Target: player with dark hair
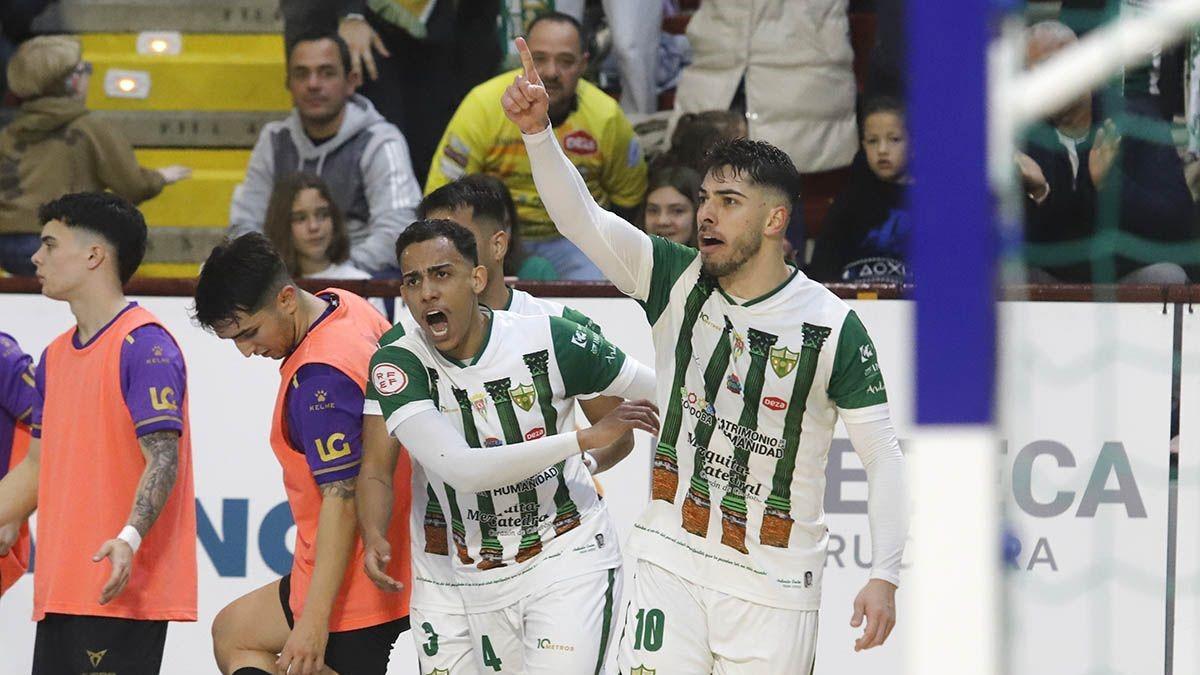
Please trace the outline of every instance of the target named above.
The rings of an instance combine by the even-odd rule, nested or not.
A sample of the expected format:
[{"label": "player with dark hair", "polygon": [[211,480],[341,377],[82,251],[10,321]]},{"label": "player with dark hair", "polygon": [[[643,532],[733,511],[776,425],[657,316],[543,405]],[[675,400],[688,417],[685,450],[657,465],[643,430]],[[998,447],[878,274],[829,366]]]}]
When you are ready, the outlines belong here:
[{"label": "player with dark hair", "polygon": [[720,143],[708,152],[697,212],[698,251],[645,233],[597,204],[557,143],[547,113],[550,101],[524,40],[517,40],[524,68],[502,96],[502,107],[522,132],[538,191],[558,229],[584,251],[618,288],[639,301],[651,326],[657,354],[658,399],[666,414],[653,461],[651,502],[637,523],[630,544],[639,560],[619,658],[622,672],[810,672],[814,662],[821,581],[829,538],[823,515],[824,470],[835,423],[840,416],[867,472],[873,567],[871,577],[854,602],[853,625],[868,624],[855,649],[882,645],[895,622],[895,592],[907,528],[902,455],[892,425],[877,355],[863,324],[843,301],[784,262],[785,233],[801,187],[798,171],[785,153],[770,144],[739,139]]},{"label": "player with dark hair", "polygon": [[[397,241],[404,299],[414,321],[392,328],[373,359],[364,427],[383,426],[413,454],[413,472],[427,479],[425,507],[416,513],[425,547],[413,556],[416,575],[414,618],[430,638],[421,651],[422,672],[475,672],[470,662],[482,672],[593,672],[603,664],[613,632],[613,612],[621,590],[620,554],[614,529],[582,458],[582,452],[609,445],[633,429],[657,431],[657,412],[647,400],[622,402],[588,428],[577,430],[573,408],[612,407],[599,396],[636,399],[653,390],[653,374],[591,330],[557,316],[525,316],[487,309],[478,296],[486,284],[487,269],[479,265],[473,233],[449,220],[422,220],[411,225]],[[376,546],[387,521],[395,453],[375,452],[368,446],[360,481],[359,513],[369,569],[391,553]],[[457,623],[465,612],[469,639],[453,627],[449,645],[443,639],[442,619]],[[537,637],[547,644],[570,645],[570,649],[540,649]],[[374,570],[371,577],[386,587],[391,581]],[[425,579],[424,569],[438,576]]]},{"label": "player with dark hair", "polygon": [[418,216],[423,219],[443,219],[452,220],[464,226],[475,235],[480,264],[488,270],[487,284],[480,294],[480,300],[489,307],[525,315],[543,314],[562,317],[598,331],[599,327],[582,313],[556,302],[535,297],[523,291],[508,286],[505,281],[514,242],[518,241],[515,206],[507,187],[497,178],[483,174],[471,174],[439,187],[424,198],[418,208]]},{"label": "player with dark hair", "polygon": [[[355,485],[362,458],[362,414],[368,362],[388,324],[366,300],[344,290],[328,289],[314,295],[295,286],[282,259],[264,235],[253,232],[217,246],[209,255],[197,283],[194,314],[197,321],[223,339],[232,340],[244,356],[258,355],[282,361],[269,443],[283,469],[285,490],[298,531],[291,573],[230,603],[217,615],[212,628],[215,655],[222,673],[240,675],[283,672],[317,675],[326,666],[340,673],[385,674],[393,643],[407,625],[407,595],[381,593],[362,571],[362,546],[355,527]],[[384,534],[395,546],[407,546],[406,521],[402,517]],[[394,575],[407,580],[407,563],[402,559],[388,569]],[[389,506],[402,513],[407,510],[408,494],[399,494]]]},{"label": "player with dark hair", "polygon": [[0,482],[0,524],[16,522],[37,509],[37,562],[34,581],[34,619],[38,622],[33,661],[33,673],[91,672],[97,668],[115,672],[158,673],[169,621],[196,620],[196,527],[185,364],[177,343],[153,314],[125,298],[122,286],[138,268],[146,248],[147,227],[140,211],[113,194],[68,194],[41,207],[41,246],[32,258],[45,296],[68,303],[78,324],[55,339],[43,353],[34,377],[43,405],[32,412],[35,442],[26,459]]}]

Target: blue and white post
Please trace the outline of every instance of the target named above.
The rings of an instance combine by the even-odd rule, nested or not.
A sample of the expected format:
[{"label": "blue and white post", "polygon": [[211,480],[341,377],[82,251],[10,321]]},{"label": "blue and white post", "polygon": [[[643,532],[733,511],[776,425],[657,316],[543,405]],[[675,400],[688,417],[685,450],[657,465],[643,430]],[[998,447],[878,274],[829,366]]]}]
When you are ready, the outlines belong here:
[{"label": "blue and white post", "polygon": [[915,675],[998,675],[1001,655],[1000,580],[1001,566],[996,434],[994,426],[996,357],[996,226],[988,172],[988,53],[992,0],[916,1],[907,2],[908,112],[914,182],[909,191],[914,230],[912,257],[916,287],[916,438],[908,458],[913,513],[909,547],[911,566],[904,576],[908,601],[899,615],[905,637],[906,672]]}]

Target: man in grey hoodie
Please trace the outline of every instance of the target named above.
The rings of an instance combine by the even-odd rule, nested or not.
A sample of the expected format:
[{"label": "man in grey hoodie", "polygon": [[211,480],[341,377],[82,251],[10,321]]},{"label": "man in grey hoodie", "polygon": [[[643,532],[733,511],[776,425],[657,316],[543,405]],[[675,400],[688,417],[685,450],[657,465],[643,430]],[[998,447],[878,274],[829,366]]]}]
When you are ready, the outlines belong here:
[{"label": "man in grey hoodie", "polygon": [[262,230],[269,199],[275,183],[289,173],[305,170],[324,179],[336,204],[343,211],[351,241],[351,261],[364,271],[375,272],[395,265],[394,244],[399,233],[412,222],[422,194],[412,168],[407,143],[397,128],[385,120],[365,97],[353,94],[361,78],[351,70],[347,44],[334,32],[301,35],[288,53],[287,84],[295,108],[286,119],[265,125],[253,151],[244,181],[235,189],[230,212],[229,236]]}]

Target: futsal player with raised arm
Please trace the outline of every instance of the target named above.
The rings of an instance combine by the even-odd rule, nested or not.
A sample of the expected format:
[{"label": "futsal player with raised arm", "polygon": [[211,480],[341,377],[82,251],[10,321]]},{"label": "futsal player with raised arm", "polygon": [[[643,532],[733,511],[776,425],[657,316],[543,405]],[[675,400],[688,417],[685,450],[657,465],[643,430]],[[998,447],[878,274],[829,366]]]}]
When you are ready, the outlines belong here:
[{"label": "futsal player with raised arm", "polygon": [[[539,673],[602,672],[621,588],[621,558],[615,530],[581,459],[581,452],[609,444],[632,429],[657,432],[657,410],[646,400],[625,401],[590,428],[575,430],[573,411],[576,401],[599,395],[633,399],[653,391],[653,374],[593,331],[559,317],[525,316],[489,309],[478,301],[486,282],[486,268],[479,266],[474,237],[463,227],[446,219],[414,222],[399,238],[396,246],[403,280],[402,293],[416,325],[395,327],[372,359],[366,425],[381,423],[406,447],[429,482],[428,506],[423,516],[426,558],[454,570],[444,584],[417,574],[417,592],[436,594],[452,604],[456,592],[465,607],[477,670],[484,672]],[[387,521],[386,502],[392,489],[389,463],[368,457],[360,478],[360,521],[369,553]],[[425,653],[440,647],[440,637]]]},{"label": "futsal player with raised arm", "polygon": [[[36,387],[33,360],[10,335],[0,332],[0,479],[4,478],[10,470],[20,465],[30,449],[32,417],[35,409],[40,407],[40,400]],[[6,524],[0,520],[0,597],[28,570],[30,550],[29,530],[24,518]],[[37,473],[35,469],[37,458],[22,470],[26,474],[13,479],[18,482],[25,481],[27,486],[22,492],[32,497],[36,496]],[[27,504],[25,508],[32,509],[33,504]]]},{"label": "futsal player with raised arm", "polygon": [[[412,507],[409,518],[412,570],[410,613],[422,673],[443,672],[453,675],[477,672],[466,612],[459,591],[454,588],[453,573],[445,546],[426,547],[427,538],[441,542],[451,540],[450,524],[442,515],[423,471],[418,464],[411,472]],[[507,286],[503,271],[517,212],[505,184],[491,176],[474,174],[449,182],[426,196],[418,208],[419,218],[446,219],[459,223],[474,235],[480,264],[487,271],[487,281],[478,299],[486,306],[528,316],[560,316],[600,332],[599,327],[579,311]],[[393,462],[401,456],[398,442],[388,434],[379,412],[369,405],[364,426],[364,476],[373,461],[380,461],[381,473],[387,475]],[[584,462],[595,474],[615,464],[630,453],[634,442],[630,431],[610,445],[584,455]],[[385,537],[367,538],[368,572],[384,590],[395,590],[398,586],[370,564],[392,554]],[[597,421],[622,402],[615,397],[598,397],[578,402],[589,422]],[[407,308],[402,306],[398,323],[380,342],[389,344],[407,331],[420,331]],[[384,504],[391,502],[386,492],[381,495]]]},{"label": "futsal player with raised arm", "polygon": [[33,674],[93,672],[156,673],[160,670],[168,621],[195,621],[197,600],[195,512],[185,366],[178,344],[152,313],[126,298],[122,289],[144,257],[148,229],[141,213],[126,201],[112,194],[77,193],[58,198],[40,208],[41,246],[32,257],[44,296],[67,302],[77,323],[47,346],[34,374],[42,406],[33,410],[34,435],[41,438],[23,462],[0,482],[0,523],[12,523],[38,509],[33,619],[38,622],[34,647]]},{"label": "futsal player with raised arm", "polygon": [[710,150],[697,213],[699,251],[648,235],[597,205],[554,138],[547,115],[547,96],[523,39],[517,40],[525,70],[503,94],[502,107],[522,132],[538,191],[560,232],[579,246],[619,289],[639,301],[650,323],[657,354],[658,400],[665,413],[653,465],[652,501],[636,524],[630,543],[638,563],[618,660],[624,673],[807,673],[813,668],[821,583],[828,540],[823,511],[824,469],[835,424],[840,416],[867,472],[873,562],[869,580],[854,600],[851,625],[867,624],[855,650],[882,645],[895,623],[895,592],[908,525],[903,460],[891,420],[875,348],[857,315],[842,301],[784,261],[785,230],[799,193],[800,178],[787,154],[764,142],[735,139]]},{"label": "futsal player with raised arm", "polygon": [[[232,602],[217,615],[212,628],[215,656],[222,673],[238,675],[283,672],[302,675],[324,674],[326,667],[346,675],[384,675],[395,639],[407,626],[407,595],[379,591],[362,570],[362,545],[356,530],[355,487],[361,461],[362,414],[368,362],[388,324],[375,308],[361,297],[340,289],[327,289],[314,295],[298,288],[288,275],[285,263],[264,235],[252,232],[214,247],[202,269],[195,293],[195,319],[221,338],[231,340],[245,357],[256,355],[282,361],[269,443],[283,470],[284,489],[298,530],[291,573]],[[401,518],[382,534],[396,546],[407,546],[406,522]],[[389,507],[403,513],[407,508],[407,494],[398,494]],[[407,575],[407,562],[399,559],[389,571],[402,579]]]}]

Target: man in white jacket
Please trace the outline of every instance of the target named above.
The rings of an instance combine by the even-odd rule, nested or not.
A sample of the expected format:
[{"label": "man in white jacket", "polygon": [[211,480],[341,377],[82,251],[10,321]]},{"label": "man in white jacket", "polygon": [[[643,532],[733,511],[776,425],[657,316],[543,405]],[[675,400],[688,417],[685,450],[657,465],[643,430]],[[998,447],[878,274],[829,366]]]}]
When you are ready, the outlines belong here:
[{"label": "man in white jacket", "polygon": [[292,172],[305,171],[319,175],[326,183],[337,206],[343,211],[351,241],[351,262],[364,271],[375,272],[395,265],[393,245],[400,232],[413,220],[421,195],[411,164],[407,143],[398,129],[383,118],[366,98],[353,94],[361,77],[351,71],[347,45],[335,32],[304,34],[291,46],[287,67],[287,83],[295,108],[286,119],[265,125],[255,146],[244,181],[235,189],[231,206],[229,235],[262,230],[270,195],[277,180]]}]

